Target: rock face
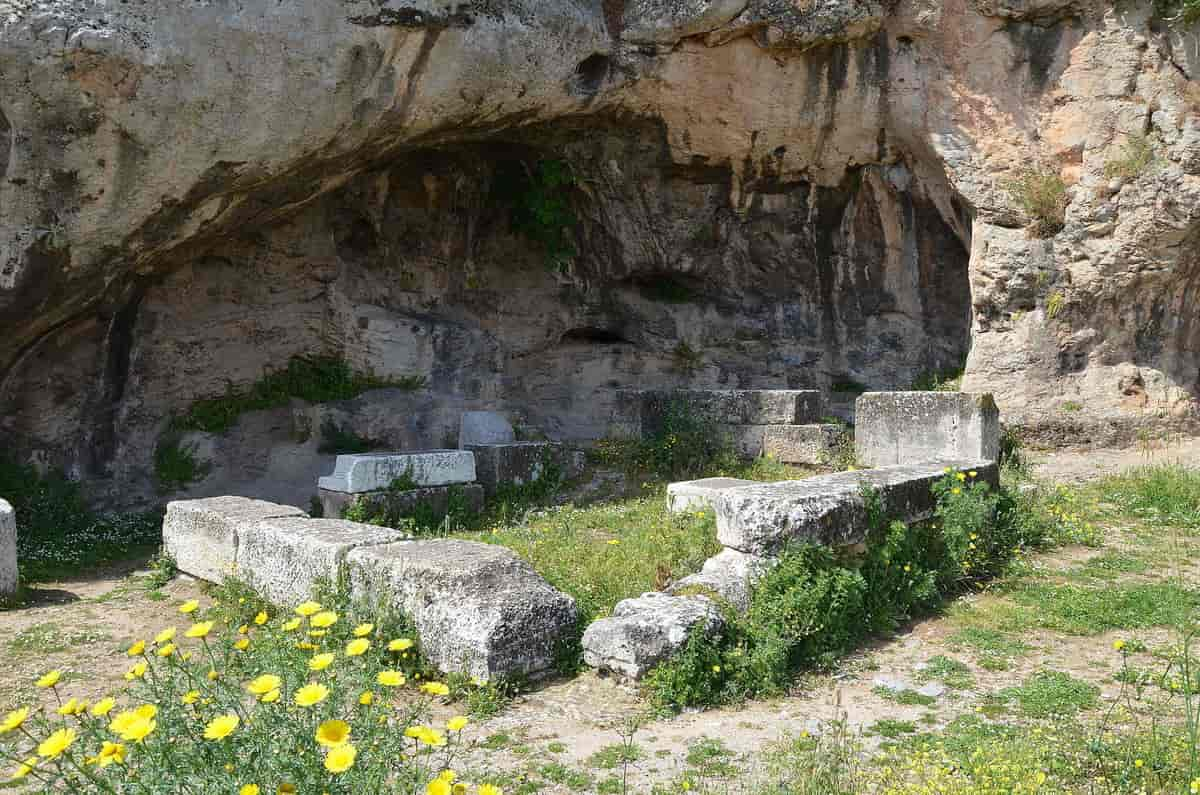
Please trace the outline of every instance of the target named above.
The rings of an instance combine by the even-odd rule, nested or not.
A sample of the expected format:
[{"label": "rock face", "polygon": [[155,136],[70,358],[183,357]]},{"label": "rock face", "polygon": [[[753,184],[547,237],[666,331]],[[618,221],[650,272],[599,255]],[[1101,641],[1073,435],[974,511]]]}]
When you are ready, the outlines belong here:
[{"label": "rock face", "polygon": [[17,552],[17,530],[15,514],[13,508],[6,500],[0,499],[0,603],[15,594],[19,586]]},{"label": "rock face", "polygon": [[[422,0],[249,0],[239,4],[22,0],[0,4],[0,405],[0,436],[19,458],[64,467],[110,504],[154,502],[153,454],[170,418],[196,400],[243,388],[296,353],[335,353],[384,377],[423,376],[424,387],[321,409],[399,450],[454,445],[462,410],[496,409],[561,441],[605,434],[619,387],[824,388],[849,382],[875,389],[905,388],[921,374],[966,364],[964,389],[993,392],[1006,420],[1053,432],[1083,430],[1093,439],[1192,417],[1200,378],[1200,325],[1194,319],[1200,255],[1200,60],[1196,30],[1157,16],[1153,1],[1040,0],[1036,2],[823,0],[477,0],[451,6]],[[193,497],[246,481],[280,494],[312,452],[293,437],[290,411],[245,418],[228,435],[192,438],[214,466]],[[1033,179],[1052,189],[1048,207],[1021,201]]]}]

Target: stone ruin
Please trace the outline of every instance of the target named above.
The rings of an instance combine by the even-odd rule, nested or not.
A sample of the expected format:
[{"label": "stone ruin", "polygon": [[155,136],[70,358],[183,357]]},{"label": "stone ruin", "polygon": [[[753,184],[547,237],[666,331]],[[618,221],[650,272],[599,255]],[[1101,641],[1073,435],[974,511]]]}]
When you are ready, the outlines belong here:
[{"label": "stone ruin", "polygon": [[[725,549],[705,562],[700,572],[674,582],[665,593],[650,593],[618,603],[611,616],[590,624],[583,637],[585,662],[594,667],[637,680],[684,645],[693,629],[712,633],[724,625],[718,599],[741,611],[748,610],[754,585],[774,564],[777,555],[788,542],[807,541],[832,546],[851,546],[865,542],[869,529],[864,486],[876,491],[886,515],[910,522],[930,518],[936,504],[930,488],[950,468],[977,471],[980,479],[998,483],[999,420],[996,406],[990,395],[903,392],[862,394],[857,401],[856,447],[870,468],[773,483],[714,477],[669,485],[667,501],[671,511],[716,510],[718,539]],[[761,406],[767,398],[759,392],[726,393],[726,406]]]},{"label": "stone ruin", "polygon": [[15,513],[12,507],[5,499],[0,499],[0,604],[16,594],[18,587],[17,551],[16,543],[17,537]]},{"label": "stone ruin", "polygon": [[[171,502],[164,524],[164,545],[182,572],[216,582],[235,572],[270,600],[285,607],[307,599],[320,581],[346,583],[355,597],[391,601],[412,616],[430,661],[445,671],[462,671],[485,680],[516,675],[536,677],[551,670],[556,650],[575,633],[578,615],[573,598],[552,587],[526,562],[505,547],[455,539],[414,539],[405,532],[331,518],[312,518],[297,508],[237,496]],[[869,529],[864,487],[875,490],[887,515],[909,521],[928,519],[936,506],[930,487],[950,468],[976,470],[982,480],[998,482],[998,413],[991,396],[954,393],[867,393],[858,398],[858,456],[873,467],[775,483],[716,478],[670,484],[667,498],[670,511],[715,510],[722,551],[708,560],[701,571],[676,581],[667,590],[621,601],[609,616],[593,622],[583,634],[584,661],[597,668],[636,680],[681,647],[695,627],[713,633],[723,624],[720,600],[741,611],[748,609],[754,586],[789,542],[808,541],[837,547],[863,544]],[[459,449],[339,456],[334,473],[320,479],[321,503],[332,516],[354,501],[405,506],[424,501],[439,504],[453,488],[479,502],[505,484],[536,480],[546,463],[562,459],[562,447],[550,443],[518,443],[496,416],[464,416]],[[621,397],[620,431],[643,434],[656,432],[670,403],[682,400],[694,414],[732,436],[743,452],[767,453],[776,439],[820,438],[824,433],[820,393],[800,390],[692,390],[680,392],[631,392]],[[823,451],[807,442],[791,447],[791,459],[817,464]]]}]

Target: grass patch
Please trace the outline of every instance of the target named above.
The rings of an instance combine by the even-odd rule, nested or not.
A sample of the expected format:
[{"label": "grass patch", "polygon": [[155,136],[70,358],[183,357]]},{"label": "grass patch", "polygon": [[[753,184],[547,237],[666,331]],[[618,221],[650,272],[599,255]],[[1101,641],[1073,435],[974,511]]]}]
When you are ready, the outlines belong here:
[{"label": "grass patch", "polygon": [[1122,574],[1140,574],[1149,570],[1151,566],[1150,562],[1145,559],[1121,550],[1108,550],[1069,570],[1067,576],[1075,579],[1112,581]]},{"label": "grass patch", "polygon": [[605,746],[591,755],[586,762],[590,767],[603,770],[612,770],[641,760],[645,755],[644,750],[635,743],[616,743]]},{"label": "grass patch", "polygon": [[1066,211],[1069,201],[1065,183],[1056,172],[1028,169],[1021,172],[1005,183],[1004,187],[1013,200],[1030,218],[1030,233],[1038,237],[1050,237],[1060,232],[1065,224]]},{"label": "grass patch", "polygon": [[971,669],[960,661],[942,655],[938,655],[929,659],[925,667],[917,673],[917,679],[922,682],[936,680],[941,682],[950,689],[968,689],[974,686],[975,682]]},{"label": "grass patch", "polygon": [[890,739],[895,739],[907,734],[911,734],[917,732],[917,727],[915,723],[911,721],[891,719],[882,719],[877,721],[870,727],[870,731],[879,736]]},{"label": "grass patch", "polygon": [[925,372],[918,375],[909,388],[914,391],[960,392],[965,366],[959,366],[935,371]]},{"label": "grass patch", "polygon": [[1186,622],[1200,605],[1200,594],[1173,583],[1116,583],[1094,588],[1075,584],[1057,585],[1042,583],[1027,583],[1014,588],[1012,598],[1017,604],[1028,609],[1036,625],[1073,635],[1087,636],[1117,629],[1134,629],[1158,626],[1176,626]]},{"label": "grass patch", "polygon": [[981,626],[967,626],[955,632],[947,638],[947,643],[952,649],[967,648],[974,652],[979,665],[986,670],[995,671],[1008,670],[1011,666],[1011,659],[1027,653],[1030,649],[1029,645],[1005,632]]},{"label": "grass patch", "polygon": [[996,694],[998,699],[1005,702],[1015,702],[1024,716],[1034,718],[1063,717],[1094,708],[1098,702],[1099,688],[1062,672],[1054,671],[1041,671],[1031,676],[1020,686],[1005,689]]},{"label": "grass patch", "polygon": [[900,705],[909,706],[933,706],[936,702],[936,697],[920,693],[912,689],[894,689],[882,686],[877,686],[872,689],[873,693],[884,699]]},{"label": "grass patch", "polygon": [[425,383],[424,377],[382,378],[370,373],[357,372],[343,359],[331,356],[296,356],[281,370],[267,371],[262,378],[243,390],[237,390],[230,383],[224,396],[196,401],[183,414],[173,418],[170,428],[175,431],[201,431],[220,434],[232,427],[240,415],[248,412],[285,406],[293,398],[319,403],[351,399],[369,390],[383,388],[420,389]]},{"label": "grass patch", "polygon": [[99,633],[76,629],[67,629],[54,622],[46,622],[27,627],[5,642],[5,650],[10,654],[18,656],[43,656],[107,640],[109,636]]},{"label": "grass patch", "polygon": [[1094,492],[1120,515],[1159,527],[1176,527],[1192,531],[1200,529],[1200,470],[1178,464],[1139,467],[1104,479],[1093,488]]},{"label": "grass patch", "polygon": [[1153,142],[1147,135],[1134,134],[1127,136],[1121,147],[1120,155],[1107,161],[1104,170],[1105,175],[1109,178],[1118,178],[1126,180],[1132,180],[1152,169],[1156,161],[1156,156]]}]

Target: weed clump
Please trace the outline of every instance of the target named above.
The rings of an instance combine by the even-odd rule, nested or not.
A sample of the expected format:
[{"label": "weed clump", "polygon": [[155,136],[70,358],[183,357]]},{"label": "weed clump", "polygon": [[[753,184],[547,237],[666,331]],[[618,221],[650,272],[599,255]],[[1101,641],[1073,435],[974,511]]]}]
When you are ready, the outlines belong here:
[{"label": "weed clump", "polygon": [[1030,169],[1022,171],[1004,185],[1006,191],[1023,211],[1031,218],[1030,233],[1036,237],[1051,237],[1061,231],[1065,224],[1066,212],[1069,201],[1066,184],[1057,173]]}]

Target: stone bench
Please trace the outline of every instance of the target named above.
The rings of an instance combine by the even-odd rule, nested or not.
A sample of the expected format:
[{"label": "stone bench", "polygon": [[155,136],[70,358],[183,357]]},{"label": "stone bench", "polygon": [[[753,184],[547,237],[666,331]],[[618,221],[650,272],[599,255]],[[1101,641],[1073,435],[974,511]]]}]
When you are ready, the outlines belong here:
[{"label": "stone bench", "polygon": [[168,504],[163,524],[164,552],[171,557],[180,571],[209,582],[220,583],[233,573],[236,564],[239,534],[263,520],[307,515],[299,508],[238,496],[222,496],[195,500],[173,501]]},{"label": "stone bench", "polygon": [[955,392],[867,392],[856,399],[855,454],[861,466],[876,467],[941,460],[998,460],[1000,432],[999,411],[991,394],[976,394]]},{"label": "stone bench", "polygon": [[667,490],[668,511],[675,512],[699,511],[715,508],[716,499],[727,490],[744,486],[761,485],[760,481],[723,477],[714,477],[688,481],[676,482],[668,485]]},{"label": "stone bench", "polygon": [[360,599],[393,601],[414,619],[427,658],[442,670],[464,672],[485,680],[518,674],[533,678],[551,671],[560,645],[573,631],[579,616],[573,599],[549,585],[527,562],[505,547],[452,539],[403,542],[355,549],[347,556],[353,594]]},{"label": "stone bench", "polygon": [[319,478],[318,485],[320,489],[353,494],[385,490],[398,480],[402,480],[416,487],[433,487],[472,483],[476,478],[474,455],[470,451],[439,449],[422,451],[337,455],[333,474]]},{"label": "stone bench", "polygon": [[0,604],[14,596],[18,589],[17,538],[17,530],[15,513],[11,505],[5,499],[0,499]]}]

